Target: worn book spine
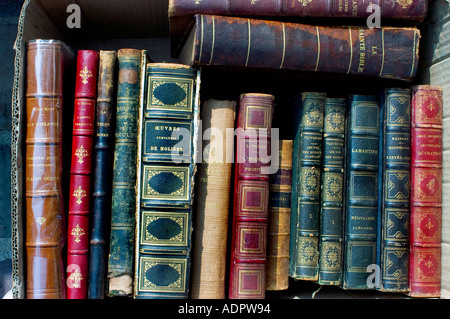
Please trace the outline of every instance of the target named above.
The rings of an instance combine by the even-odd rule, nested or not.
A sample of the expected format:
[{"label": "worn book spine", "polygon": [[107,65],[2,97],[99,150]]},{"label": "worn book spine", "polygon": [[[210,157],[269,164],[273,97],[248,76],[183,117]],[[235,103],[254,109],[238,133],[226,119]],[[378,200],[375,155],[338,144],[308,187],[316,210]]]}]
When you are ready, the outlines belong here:
[{"label": "worn book spine", "polygon": [[[201,66],[210,65],[245,68],[284,69],[292,70],[357,75],[408,80],[412,80],[417,72],[420,31],[416,28],[383,27],[379,28],[307,25],[304,24],[208,15],[196,15],[193,30],[180,56],[183,63]],[[298,46],[299,41],[304,44]]]},{"label": "worn book spine", "polygon": [[112,197],[111,216],[110,237],[107,280],[107,296],[131,296],[133,285],[134,242],[135,238],[135,207],[136,201],[135,194],[138,129],[138,117],[140,102],[141,51],[134,49],[120,49],[117,54],[118,60],[118,73],[116,106],[115,143],[112,182]]},{"label": "worn book spine", "polygon": [[63,262],[63,247],[67,237],[62,186],[62,122],[64,105],[63,94],[65,63],[72,53],[68,47],[62,42],[53,40],[35,40],[27,43],[26,96],[26,147],[25,170],[26,226],[26,299],[60,299],[65,297],[65,288]]},{"label": "worn book spine", "polygon": [[137,235],[135,265],[135,287],[134,297],[139,299],[156,298],[188,298],[191,272],[191,260],[192,214],[194,194],[194,179],[196,168],[196,160],[199,112],[199,73],[195,69],[185,65],[170,63],[148,63],[146,67],[145,102],[141,116],[139,162],[138,169],[136,229]]},{"label": "worn book spine", "polygon": [[231,234],[231,248],[229,285],[228,298],[233,299],[260,299],[265,297],[265,278],[267,247],[267,235],[269,204],[269,170],[266,164],[270,162],[271,140],[271,130],[274,99],[273,95],[257,93],[248,93],[240,95],[236,139],[236,152],[233,212]]},{"label": "worn book spine", "polygon": [[90,231],[88,294],[88,299],[103,299],[105,294],[105,289],[106,267],[109,238],[109,230],[111,203],[111,182],[114,146],[113,143],[115,103],[116,67],[117,52],[113,51],[102,51],[99,52],[99,64],[97,94],[96,117],[96,121],[94,141],[94,170],[92,180],[92,214]]},{"label": "worn book spine", "polygon": [[380,124],[379,118],[380,114],[380,105],[378,97],[367,95],[351,95],[349,103],[350,108],[348,118],[346,152],[346,186],[344,228],[344,259],[342,285],[343,289],[366,289],[373,288],[369,284],[370,267],[374,267],[376,263],[377,243],[378,188],[379,146]]},{"label": "worn book spine", "polygon": [[191,299],[225,299],[225,291],[226,285],[225,281],[226,269],[229,204],[233,155],[236,102],[232,101],[210,99],[203,103],[201,111],[201,116],[203,135],[203,139],[211,142],[204,146],[203,152],[202,163],[198,165],[198,175],[196,179],[196,200],[194,214],[194,224],[192,266]]},{"label": "worn book spine", "polygon": [[326,94],[315,92],[304,92],[297,99],[296,103],[298,124],[296,124],[293,151],[294,162],[290,230],[290,276],[295,279],[317,281],[319,266],[319,225],[321,201],[320,197],[322,162],[324,111]]},{"label": "worn book spine", "polygon": [[293,140],[280,140],[279,151],[279,168],[276,174],[270,174],[269,181],[270,188],[269,191],[269,207],[267,255],[266,278],[265,286],[266,290],[275,291],[288,289],[289,285],[289,244],[291,203],[292,173]]},{"label": "worn book spine", "polygon": [[409,294],[413,297],[439,297],[441,288],[441,239],[442,217],[442,163],[443,113],[443,91],[441,87],[435,86],[420,85],[412,88],[411,125],[411,158],[410,237]]},{"label": "worn book spine", "polygon": [[380,278],[377,289],[392,292],[408,292],[408,284],[409,250],[410,182],[410,160],[411,154],[410,137],[411,89],[387,88],[381,98],[380,125],[379,190],[378,236],[377,263],[380,267]]},{"label": "worn book spine", "polygon": [[319,237],[319,274],[318,283],[321,285],[340,285],[342,277],[342,252],[343,230],[343,211],[345,143],[346,116],[348,99],[338,98],[326,98],[325,102],[324,121],[323,156],[321,188],[320,234]]},{"label": "worn book spine", "polygon": [[90,193],[93,152],[93,140],[95,121],[95,114],[97,91],[98,62],[99,56],[97,51],[87,50],[79,50],[77,56],[76,80],[75,91],[73,124],[72,139],[72,152],[70,172],[70,181],[68,223],[67,262],[67,277],[66,286],[68,299],[87,299],[89,232],[89,224],[91,205],[91,191]]}]

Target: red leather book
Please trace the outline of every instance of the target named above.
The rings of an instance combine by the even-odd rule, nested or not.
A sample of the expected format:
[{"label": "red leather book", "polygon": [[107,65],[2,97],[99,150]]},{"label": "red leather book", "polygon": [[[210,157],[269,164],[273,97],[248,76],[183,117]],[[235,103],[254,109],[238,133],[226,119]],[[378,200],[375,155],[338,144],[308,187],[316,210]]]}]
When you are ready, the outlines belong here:
[{"label": "red leather book", "polygon": [[97,51],[85,50],[79,50],[77,57],[77,62],[75,90],[72,147],[69,199],[68,230],[67,261],[67,278],[66,282],[68,299],[87,299],[88,258],[89,236],[90,189],[91,180],[93,143],[97,81],[99,55]]},{"label": "red leather book", "polygon": [[239,109],[236,139],[236,149],[233,221],[231,232],[232,233],[229,299],[263,299],[265,295],[265,279],[267,236],[267,226],[269,207],[269,175],[262,170],[269,163],[270,151],[270,134],[272,119],[274,96],[266,94],[250,93],[241,95]]},{"label": "red leather book", "polygon": [[441,265],[442,188],[442,144],[443,110],[443,94],[442,87],[421,85],[413,87],[412,96],[411,119],[411,204],[410,227],[410,250],[409,279],[410,297],[440,297]]}]

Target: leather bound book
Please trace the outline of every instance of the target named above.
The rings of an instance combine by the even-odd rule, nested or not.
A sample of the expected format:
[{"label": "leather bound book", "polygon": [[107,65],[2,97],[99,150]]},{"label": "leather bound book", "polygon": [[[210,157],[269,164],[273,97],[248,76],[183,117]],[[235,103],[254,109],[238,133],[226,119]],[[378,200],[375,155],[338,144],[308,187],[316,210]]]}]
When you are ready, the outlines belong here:
[{"label": "leather bound book", "polygon": [[107,281],[107,295],[112,297],[117,296],[132,296],[133,290],[133,276],[135,229],[136,197],[136,174],[139,119],[139,112],[141,105],[142,60],[145,56],[145,51],[134,49],[121,49],[117,51],[118,71],[116,106],[115,143],[112,182],[112,198],[110,236]]},{"label": "leather bound book", "polygon": [[[375,11],[369,8],[369,3],[364,0],[345,1],[333,0],[314,1],[310,0],[259,0],[255,1],[241,0],[213,0],[203,1],[181,0],[169,0],[169,7],[168,12],[170,24],[171,41],[172,53],[176,53],[186,29],[195,14],[210,14],[230,16],[263,17],[267,19],[271,17],[295,17],[350,18],[363,20]],[[370,2],[370,4],[378,5],[380,9],[379,13],[382,19],[411,20],[417,23],[421,21],[426,17],[428,5],[428,0],[408,1],[377,0]]]},{"label": "leather bound book", "polygon": [[381,276],[378,289],[382,291],[397,292],[408,292],[409,247],[410,179],[410,162],[411,154],[410,135],[411,93],[410,89],[389,88],[384,91],[381,102],[380,127],[379,187],[378,241],[377,256],[377,264],[380,265]]},{"label": "leather bound book", "polygon": [[196,179],[196,197],[194,215],[194,222],[192,268],[191,293],[190,297],[194,299],[225,299],[225,279],[227,264],[227,243],[229,212],[229,204],[234,143],[234,133],[236,105],[236,101],[218,100],[210,99],[203,103],[201,110],[201,115],[203,134],[203,139],[210,142],[204,146],[202,153],[202,163],[198,165],[198,175]]},{"label": "leather bound book", "polygon": [[349,103],[350,107],[348,115],[346,153],[346,193],[345,200],[343,269],[342,288],[347,289],[371,289],[368,284],[370,272],[367,267],[376,263],[377,243],[378,186],[379,148],[380,122],[379,118],[380,108],[379,97],[367,95],[351,95]]},{"label": "leather bound book", "polygon": [[320,199],[323,135],[325,94],[316,92],[304,92],[296,99],[297,122],[295,126],[295,133],[293,149],[293,182],[291,208],[290,233],[290,276],[296,280],[300,279],[318,281],[319,259],[319,239]]},{"label": "leather bound book", "polygon": [[291,200],[292,180],[292,170],[293,140],[280,140],[279,151],[279,162],[280,166],[278,170],[275,174],[271,174],[269,178],[270,189],[269,194],[269,209],[268,230],[266,280],[265,284],[266,290],[275,291],[288,289],[289,285],[289,249],[290,227]]},{"label": "leather bound book", "polygon": [[417,72],[420,31],[416,28],[383,27],[379,28],[309,25],[297,23],[208,15],[195,15],[195,24],[180,54],[180,62],[196,66],[208,65],[241,68],[284,69],[289,70],[332,73],[412,80]]},{"label": "leather bound book", "polygon": [[228,298],[233,299],[263,299],[265,295],[265,272],[266,268],[268,219],[269,207],[269,175],[266,170],[270,160],[271,140],[270,142],[273,111],[274,96],[268,94],[254,93],[249,93],[240,95],[236,140],[236,151],[233,214],[231,233],[231,248],[229,285]]},{"label": "leather bound book", "polygon": [[197,144],[199,112],[199,74],[195,69],[185,65],[169,63],[147,63],[146,68],[146,98],[141,117],[137,188],[136,245],[134,297],[141,299],[154,298],[188,298],[191,269],[192,208],[194,196],[195,157],[197,150]]},{"label": "leather bound book", "polygon": [[90,229],[89,264],[88,295],[88,299],[103,299],[105,292],[106,264],[106,258],[108,251],[110,214],[111,204],[111,182],[114,145],[113,135],[114,131],[113,124],[115,109],[116,64],[117,54],[115,51],[99,51],[99,64],[97,94],[96,117],[94,144],[95,155],[93,164],[94,168],[92,179],[92,215]]},{"label": "leather bound book", "polygon": [[62,125],[64,102],[63,92],[65,64],[73,58],[73,51],[62,42],[55,40],[34,40],[27,43],[26,96],[26,147],[25,170],[26,226],[26,299],[58,299],[65,298],[65,280],[63,264],[63,247],[67,237],[62,186]]},{"label": "leather bound book", "polygon": [[77,56],[77,64],[76,73],[72,146],[72,153],[70,175],[70,182],[68,224],[67,263],[67,277],[66,286],[68,299],[87,299],[89,234],[90,204],[90,194],[93,152],[93,140],[95,121],[95,111],[97,92],[97,80],[99,56],[98,51],[86,50],[79,50]]},{"label": "leather bound book", "polygon": [[319,274],[318,283],[322,285],[340,285],[342,277],[342,264],[343,214],[344,174],[345,152],[345,136],[347,108],[348,100],[341,98],[326,98],[325,102],[324,121],[323,156],[321,190],[320,230],[319,241]]},{"label": "leather bound book", "polygon": [[442,145],[443,123],[443,91],[441,87],[435,86],[420,85],[412,88],[411,125],[411,160],[410,237],[409,294],[413,297],[439,297],[441,288],[441,239],[442,217]]}]

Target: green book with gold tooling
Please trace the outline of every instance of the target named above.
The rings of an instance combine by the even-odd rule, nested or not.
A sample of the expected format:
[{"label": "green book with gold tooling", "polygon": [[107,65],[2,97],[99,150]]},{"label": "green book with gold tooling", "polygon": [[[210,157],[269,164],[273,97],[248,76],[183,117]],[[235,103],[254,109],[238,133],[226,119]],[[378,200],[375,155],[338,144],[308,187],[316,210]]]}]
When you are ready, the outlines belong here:
[{"label": "green book with gold tooling", "polygon": [[193,190],[195,167],[196,141],[198,129],[197,122],[199,112],[197,82],[197,70],[186,65],[167,63],[147,63],[145,104],[141,118],[139,153],[137,194],[138,202],[137,207],[138,211],[136,225],[137,235],[135,267],[135,297],[140,299],[149,298],[187,298],[189,291],[191,248]]}]

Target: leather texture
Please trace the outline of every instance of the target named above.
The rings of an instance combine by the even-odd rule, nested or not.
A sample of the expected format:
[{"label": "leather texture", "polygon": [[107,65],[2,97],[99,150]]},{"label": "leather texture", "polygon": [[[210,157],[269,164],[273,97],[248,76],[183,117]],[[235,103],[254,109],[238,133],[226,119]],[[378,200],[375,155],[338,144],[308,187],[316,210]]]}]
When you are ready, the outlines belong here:
[{"label": "leather texture", "polygon": [[111,210],[111,183],[112,177],[114,124],[116,84],[116,67],[117,53],[114,51],[99,51],[99,64],[97,92],[96,119],[94,142],[95,153],[93,162],[94,168],[92,179],[92,211],[90,233],[89,262],[88,299],[103,299],[105,294],[105,289],[106,267],[109,239],[110,218]]},{"label": "leather texture", "polygon": [[376,263],[378,196],[379,139],[380,133],[380,104],[378,96],[362,95],[352,95],[349,101],[350,107],[348,118],[347,134],[346,167],[347,181],[345,205],[345,222],[344,259],[342,287],[346,289],[369,289],[367,267]]},{"label": "leather texture", "polygon": [[26,75],[26,153],[24,161],[25,165],[25,213],[26,279],[26,299],[60,299],[65,297],[65,279],[63,265],[63,247],[67,238],[66,221],[62,186],[63,174],[62,142],[63,110],[68,107],[64,103],[64,88],[66,77],[64,72],[73,58],[73,51],[62,42],[51,40],[36,40],[28,42],[26,57],[27,64]]},{"label": "leather texture", "polygon": [[411,129],[411,187],[410,246],[409,281],[410,295],[414,297],[439,297],[441,286],[441,238],[442,216],[442,156],[443,92],[441,87],[435,86],[420,85],[412,88]]},{"label": "leather texture", "polygon": [[297,98],[295,105],[297,112],[297,123],[295,129],[295,134],[293,150],[293,175],[292,206],[290,226],[290,276],[295,279],[317,281],[319,266],[319,230],[321,174],[322,161],[325,94],[316,92],[304,92]]},{"label": "leather texture", "polygon": [[67,274],[66,286],[68,299],[87,299],[88,267],[89,229],[91,190],[90,192],[93,154],[93,140],[95,121],[95,112],[97,88],[98,64],[99,55],[97,51],[87,50],[79,50],[77,56],[76,79],[75,83],[74,116],[72,135],[72,152],[70,178],[67,255]]},{"label": "leather texture", "polygon": [[410,145],[411,107],[411,89],[390,88],[385,90],[381,97],[380,132],[379,189],[379,199],[377,263],[381,269],[380,287],[377,288],[382,291],[399,292],[408,292],[409,243],[410,189],[410,169],[411,149]]},{"label": "leather texture", "polygon": [[274,96],[267,94],[249,93],[240,95],[237,126],[236,147],[236,159],[233,212],[231,234],[231,253],[228,298],[233,299],[260,299],[265,297],[265,277],[267,250],[267,228],[269,209],[269,175],[261,171],[270,156],[270,133],[272,126]]},{"label": "leather texture", "polygon": [[186,65],[167,63],[147,63],[146,68],[146,98],[143,114],[141,153],[138,179],[140,183],[139,216],[136,223],[138,230],[138,246],[135,264],[136,270],[135,297],[141,299],[175,298],[179,299],[188,298],[191,272],[192,223],[193,187],[195,169],[194,146],[196,142],[196,122],[199,107],[195,99],[197,70]]},{"label": "leather texture", "polygon": [[320,226],[319,253],[319,274],[318,283],[322,285],[340,285],[342,277],[342,252],[343,230],[343,209],[345,149],[345,135],[348,99],[336,98],[326,98],[325,102],[324,121],[323,155],[321,197]]}]

